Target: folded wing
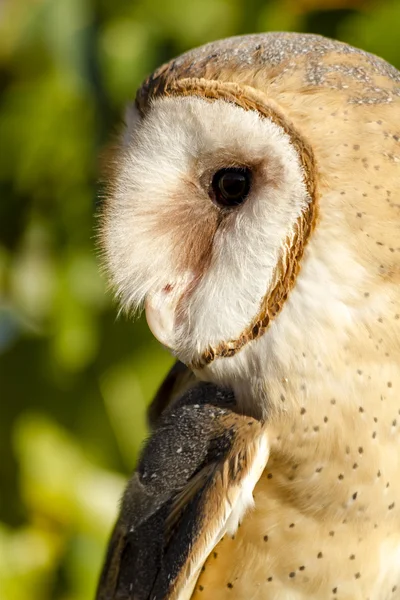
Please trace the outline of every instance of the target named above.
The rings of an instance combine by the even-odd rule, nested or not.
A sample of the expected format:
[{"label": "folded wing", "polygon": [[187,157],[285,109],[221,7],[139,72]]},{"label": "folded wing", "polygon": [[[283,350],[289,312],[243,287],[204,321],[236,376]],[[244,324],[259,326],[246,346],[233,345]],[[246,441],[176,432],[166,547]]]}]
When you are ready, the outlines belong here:
[{"label": "folded wing", "polygon": [[187,600],[191,595],[201,568],[207,557],[226,532],[234,533],[245,512],[252,504],[252,491],[268,461],[268,442],[264,424],[237,411],[232,393],[207,383],[200,383],[177,401],[159,417],[156,428],[144,447],[137,469],[129,483],[123,498],[120,514],[110,542],[97,593],[97,600]]}]

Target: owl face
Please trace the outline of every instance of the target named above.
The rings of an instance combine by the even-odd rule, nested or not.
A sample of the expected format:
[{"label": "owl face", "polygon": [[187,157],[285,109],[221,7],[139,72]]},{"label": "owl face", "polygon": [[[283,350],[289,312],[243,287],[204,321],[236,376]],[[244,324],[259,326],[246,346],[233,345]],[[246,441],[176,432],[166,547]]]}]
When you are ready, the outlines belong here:
[{"label": "owl face", "polygon": [[247,110],[222,100],[211,101],[193,96],[156,98],[145,117],[133,114],[133,123],[127,131],[119,160],[119,166],[104,222],[104,240],[109,268],[123,306],[134,310],[145,304],[148,323],[154,334],[186,364],[197,364],[207,352],[225,345],[226,359],[251,323],[256,324],[265,299],[269,297],[289,256],[293,240],[298,230],[300,216],[307,211],[312,200],[307,188],[303,166],[290,137],[278,123],[254,110]]},{"label": "owl face", "polygon": [[250,401],[252,414],[259,409],[265,416],[270,407],[282,407],[282,397],[303,404],[310,402],[304,380],[315,382],[314,398],[326,387],[351,399],[356,389],[354,374],[363,374],[367,364],[399,355],[399,175],[399,72],[382,60],[344,44],[317,36],[275,33],[233,38],[198,48],[161,67],[146,80],[138,92],[120,148],[115,154],[102,223],[102,239],[107,267],[122,306],[129,311],[145,307],[148,323],[156,337],[201,378],[232,387],[239,403]]}]

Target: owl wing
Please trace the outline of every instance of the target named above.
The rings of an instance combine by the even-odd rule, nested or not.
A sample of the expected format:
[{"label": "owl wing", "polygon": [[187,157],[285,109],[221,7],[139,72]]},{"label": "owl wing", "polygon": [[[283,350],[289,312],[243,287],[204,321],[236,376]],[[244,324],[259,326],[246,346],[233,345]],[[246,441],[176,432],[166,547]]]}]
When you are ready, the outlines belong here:
[{"label": "owl wing", "polygon": [[186,600],[191,597],[200,570],[207,557],[225,533],[234,533],[244,512],[253,503],[252,492],[268,460],[268,443],[264,425],[259,421],[236,412],[233,394],[206,383],[202,383],[189,391],[161,416],[156,429],[145,445],[137,469],[129,483],[123,498],[120,514],[110,542],[97,593],[96,600]]},{"label": "owl wing", "polygon": [[147,416],[151,429],[155,428],[162,412],[189,389],[198,384],[198,380],[190,369],[180,361],[176,361],[166,376],[156,393],[148,409]]}]

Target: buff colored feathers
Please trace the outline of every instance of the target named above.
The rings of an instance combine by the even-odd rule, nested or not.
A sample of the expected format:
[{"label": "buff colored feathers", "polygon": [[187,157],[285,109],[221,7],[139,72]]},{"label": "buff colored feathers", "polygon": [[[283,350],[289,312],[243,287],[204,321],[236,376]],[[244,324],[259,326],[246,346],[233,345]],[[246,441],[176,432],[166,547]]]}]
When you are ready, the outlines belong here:
[{"label": "buff colored feathers", "polygon": [[[158,69],[139,88],[129,127],[114,160],[116,166],[104,215],[103,238],[106,262],[118,296],[127,309],[146,303],[147,316],[156,336],[193,372],[195,377],[233,390],[237,414],[250,416],[265,440],[270,457],[259,480],[254,476],[248,489],[254,489],[254,508],[245,513],[241,526],[211,549],[205,545],[204,564],[192,588],[183,582],[175,589],[176,597],[209,600],[400,600],[400,73],[379,58],[346,45],[314,35],[274,33],[227,39],[190,51]],[[251,172],[251,191],[239,206],[228,208],[216,204],[212,188],[216,175],[225,168]],[[255,433],[248,438],[238,434],[233,445],[234,463],[259,439]],[[213,506],[205,499],[202,540],[213,540]],[[230,485],[245,485],[236,471],[231,471]],[[251,451],[246,460],[247,468],[261,463]],[[169,405],[159,396],[155,407]]]}]

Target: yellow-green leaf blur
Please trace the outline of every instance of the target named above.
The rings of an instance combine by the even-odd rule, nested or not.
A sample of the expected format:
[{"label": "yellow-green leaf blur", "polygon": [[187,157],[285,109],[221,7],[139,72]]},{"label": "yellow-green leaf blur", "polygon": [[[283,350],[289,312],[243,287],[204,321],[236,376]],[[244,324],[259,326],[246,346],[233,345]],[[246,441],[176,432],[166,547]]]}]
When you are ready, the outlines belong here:
[{"label": "yellow-green leaf blur", "polygon": [[400,68],[400,0],[129,0],[0,0],[0,596],[1,600],[89,600],[93,597],[99,570],[124,483],[132,470],[146,432],[145,409],[173,358],[152,338],[143,319],[133,322],[119,315],[101,272],[96,244],[96,213],[102,197],[99,171],[100,157],[106,145],[119,130],[125,102],[132,100],[140,81],[161,63],[190,48],[218,38],[245,33],[276,30],[316,32],[345,41],[379,55]]}]

